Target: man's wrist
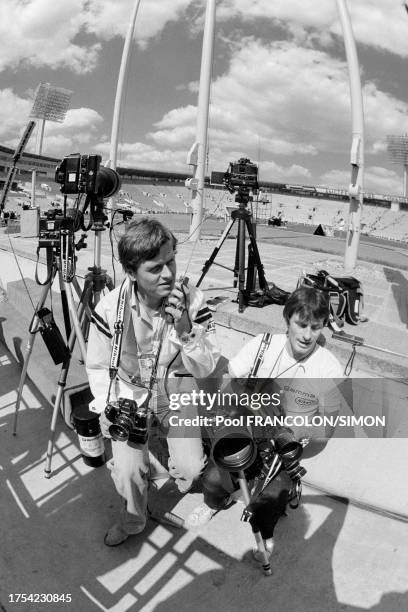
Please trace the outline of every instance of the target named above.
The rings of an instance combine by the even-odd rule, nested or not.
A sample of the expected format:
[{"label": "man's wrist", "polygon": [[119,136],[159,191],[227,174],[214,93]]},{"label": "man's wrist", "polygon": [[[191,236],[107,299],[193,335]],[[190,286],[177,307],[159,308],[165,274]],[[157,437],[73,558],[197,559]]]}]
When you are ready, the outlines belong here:
[{"label": "man's wrist", "polygon": [[185,330],[180,334],[177,335],[179,339],[182,344],[186,344],[195,338],[196,334],[193,329],[189,331]]}]

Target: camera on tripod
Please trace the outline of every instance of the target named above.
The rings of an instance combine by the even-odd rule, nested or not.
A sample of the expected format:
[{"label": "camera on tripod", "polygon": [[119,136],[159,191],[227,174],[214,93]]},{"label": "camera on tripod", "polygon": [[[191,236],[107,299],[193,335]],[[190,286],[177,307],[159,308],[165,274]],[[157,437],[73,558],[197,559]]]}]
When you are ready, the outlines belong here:
[{"label": "camera on tripod", "polygon": [[257,191],[259,187],[258,180],[258,167],[247,158],[241,158],[236,162],[230,162],[228,169],[224,175],[224,183],[228,190],[232,193],[238,190],[249,191]]},{"label": "camera on tripod", "polygon": [[215,171],[211,173],[211,184],[216,185],[222,185],[227,188],[230,193],[238,192],[236,196],[236,202],[246,205],[251,199],[250,192],[255,193],[259,190],[258,175],[258,169],[257,165],[251,162],[249,158],[241,158],[235,162],[230,162],[227,171],[223,173]]},{"label": "camera on tripod", "polygon": [[62,212],[54,209],[49,209],[46,213],[45,218],[40,218],[39,223],[39,248],[54,248],[59,247],[60,233],[63,219]]},{"label": "camera on tripod", "polygon": [[109,432],[113,440],[126,442],[131,435],[132,442],[143,444],[148,440],[148,415],[147,408],[144,404],[140,406],[133,400],[125,398],[119,398],[118,402],[112,402],[108,403],[105,409],[105,415],[112,424],[109,428]]},{"label": "camera on tripod", "polygon": [[78,152],[65,157],[56,168],[55,177],[55,182],[61,185],[60,191],[65,194],[80,194],[78,193],[93,194],[96,192],[96,179],[101,161],[101,155],[80,155]]},{"label": "camera on tripod", "polygon": [[45,218],[40,218],[39,225],[39,248],[54,248],[58,251],[60,246],[61,230],[68,230],[71,232],[75,232],[83,228],[83,216],[81,212],[72,208],[68,208],[64,217],[62,210],[50,209],[46,212]]},{"label": "camera on tripod", "polygon": [[56,168],[55,177],[55,182],[61,185],[60,189],[63,194],[85,194],[102,198],[108,198],[114,195],[120,189],[120,179],[119,175],[115,170],[101,166],[101,156],[96,154],[90,155],[82,155],[78,153],[74,153],[65,157]]}]

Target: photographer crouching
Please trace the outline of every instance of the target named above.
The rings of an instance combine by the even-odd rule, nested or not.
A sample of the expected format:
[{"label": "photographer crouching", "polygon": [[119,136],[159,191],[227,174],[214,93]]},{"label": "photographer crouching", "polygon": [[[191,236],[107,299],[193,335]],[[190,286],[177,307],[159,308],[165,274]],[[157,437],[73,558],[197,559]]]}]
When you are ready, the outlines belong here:
[{"label": "photographer crouching", "polygon": [[[286,333],[258,335],[248,342],[229,363],[230,380],[225,388],[240,393],[257,391],[268,392],[271,398],[277,391],[280,397],[279,406],[267,408],[269,415],[287,419],[291,425],[269,428],[263,425],[252,429],[253,438],[258,439],[258,456],[253,455],[260,465],[250,463],[246,475],[249,479],[256,477],[260,486],[256,486],[244,518],[261,532],[267,550],[272,550],[274,529],[280,516],[284,514],[288,504],[297,505],[300,497],[300,481],[305,471],[299,465],[303,447],[307,447],[311,455],[322,450],[335,429],[329,425],[316,426],[302,425],[318,417],[318,423],[323,415],[335,418],[340,411],[342,399],[338,387],[343,375],[343,369],[335,356],[323,346],[321,333],[329,320],[329,299],[327,293],[308,287],[301,286],[289,296],[283,310],[283,316],[287,328]],[[237,486],[235,470],[229,466],[246,458],[249,441],[241,435],[241,440],[235,440],[231,432],[231,446],[225,432],[225,449],[231,453],[227,461],[217,449],[221,447],[214,433],[210,458],[202,479],[204,501],[191,512],[186,522],[189,527],[203,527],[218,511],[228,508],[233,501]],[[232,406],[229,410],[236,411],[240,407]],[[272,447],[267,445],[267,438],[272,442]]]},{"label": "photographer crouching", "polygon": [[[119,259],[127,276],[121,287],[115,289],[103,297],[96,307],[89,336],[86,368],[94,400],[91,408],[99,413],[102,435],[112,439],[112,459],[109,466],[116,489],[124,502],[118,520],[106,533],[104,541],[107,546],[118,546],[131,535],[142,532],[146,523],[149,465],[147,437],[153,413],[168,441],[169,456],[168,469],[180,492],[187,492],[204,468],[206,461],[199,428],[195,431],[189,426],[188,437],[183,437],[180,427],[174,433],[168,422],[169,404],[166,386],[170,377],[174,385],[182,384],[183,376],[204,378],[212,373],[220,356],[210,314],[201,291],[195,288],[188,289],[186,283],[176,282],[176,237],[157,220],[146,218],[131,222],[118,244]],[[189,417],[195,416],[194,406],[181,406],[180,418],[185,410]]]}]

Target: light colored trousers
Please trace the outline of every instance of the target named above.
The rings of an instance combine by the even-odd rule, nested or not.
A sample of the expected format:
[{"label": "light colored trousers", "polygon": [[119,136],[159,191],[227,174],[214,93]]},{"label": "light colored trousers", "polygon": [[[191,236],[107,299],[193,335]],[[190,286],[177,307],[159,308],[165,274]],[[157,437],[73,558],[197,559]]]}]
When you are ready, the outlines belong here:
[{"label": "light colored trousers", "polygon": [[[136,444],[112,440],[112,458],[108,464],[116,489],[124,501],[120,517],[121,526],[130,534],[140,533],[144,528],[146,523],[148,488],[150,480],[154,478],[149,460],[148,444]],[[170,426],[167,417],[175,413],[180,419],[185,416],[192,419],[196,414],[196,409],[190,405],[179,409],[176,413],[159,411],[156,417],[161,425],[162,434],[167,433],[167,439],[169,454],[168,468],[170,476],[176,479],[176,484],[184,491],[200,476],[206,464],[206,459],[203,449],[199,427]]]}]

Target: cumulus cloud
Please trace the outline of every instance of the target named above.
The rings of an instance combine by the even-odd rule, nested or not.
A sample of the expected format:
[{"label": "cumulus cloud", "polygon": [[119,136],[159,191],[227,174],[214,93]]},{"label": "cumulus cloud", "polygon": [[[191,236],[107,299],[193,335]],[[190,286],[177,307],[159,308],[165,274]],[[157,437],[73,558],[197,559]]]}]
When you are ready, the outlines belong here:
[{"label": "cumulus cloud", "polygon": [[[88,0],[87,6],[86,23],[87,31],[104,39],[110,39],[116,35],[124,36],[128,28],[130,17],[133,12],[135,0],[117,0],[113,2],[109,0]],[[162,31],[166,24],[172,21],[177,21],[191,3],[192,0],[150,0],[146,2],[140,2],[136,20],[135,37],[138,43],[143,46]]]},{"label": "cumulus cloud", "polygon": [[80,45],[73,41],[85,24],[85,0],[71,0],[67,2],[56,2],[52,0],[2,0],[0,8],[0,71],[6,68],[15,68],[22,64],[36,67],[45,66],[56,68],[60,66],[65,66],[78,73],[88,72],[94,68],[100,48],[100,44],[96,42],[86,45]]},{"label": "cumulus cloud", "polygon": [[[95,139],[99,139],[98,131],[103,122],[101,115],[91,108],[78,108],[68,110],[64,123],[46,122],[43,145],[43,154],[54,156],[64,156],[70,153],[78,151],[85,153],[84,146],[93,146]],[[28,121],[32,105],[32,100],[20,97],[10,89],[0,90],[0,141],[6,146],[13,148],[17,145]],[[35,152],[37,147],[38,127],[36,127],[26,147],[26,151]]]},{"label": "cumulus cloud", "polygon": [[[298,40],[318,40],[325,45],[331,43],[330,34],[342,35],[341,24],[334,0],[330,2],[316,2],[316,0],[276,0],[272,2],[268,0],[224,0],[217,13],[217,20],[229,20],[234,16],[240,17],[247,23],[258,19],[264,22],[269,19],[272,23],[279,24],[284,27]],[[358,43],[384,50],[404,57],[408,57],[408,20],[405,10],[400,2],[387,0],[353,0],[346,3],[349,12],[355,38]]]},{"label": "cumulus cloud", "polygon": [[[217,7],[217,24],[228,50],[227,69],[213,79],[211,96],[208,170],[225,168],[228,161],[244,156],[262,160],[261,169],[264,180],[283,180],[288,177],[294,182],[317,182],[316,168],[337,167],[339,156],[348,160],[351,141],[351,119],[348,69],[333,41],[341,30],[335,2],[319,3],[314,0],[223,0]],[[53,0],[2,0],[0,7],[0,69],[25,65],[69,68],[78,73],[85,73],[94,69],[103,42],[126,33],[135,0],[72,0],[68,3],[57,3]],[[187,171],[186,156],[196,137],[196,106],[191,104],[183,107],[168,109],[154,125],[146,128],[145,142],[129,143],[120,147],[119,155],[120,163]],[[387,0],[354,0],[348,4],[357,42],[405,57],[408,53],[408,19],[401,4]],[[379,82],[364,82],[366,150],[368,165],[376,167],[376,172],[366,175],[376,185],[380,180],[379,166],[385,161],[386,134],[408,132],[408,105],[380,88]],[[63,125],[47,124],[46,142],[51,154],[62,155],[86,148],[109,152],[108,138],[100,132],[109,130],[98,112],[87,107],[70,110]],[[135,35],[138,44],[143,46],[160,35],[166,24],[185,17],[185,11],[194,8],[202,31],[204,0],[151,0],[140,3]],[[4,144],[17,142],[31,105],[29,100],[17,96],[9,89],[0,91],[0,136]],[[196,96],[198,81],[191,81],[175,88],[184,87]],[[380,177],[384,184],[393,185],[397,177],[386,172]],[[271,25],[271,37],[265,34]],[[349,179],[345,168],[346,185]]]},{"label": "cumulus cloud", "polygon": [[[294,179],[312,178],[310,171],[304,173],[301,169],[307,166],[307,160],[320,154],[343,154],[348,160],[351,143],[351,116],[348,69],[346,63],[321,50],[301,47],[285,40],[266,44],[252,38],[248,38],[235,45],[227,71],[213,81],[211,98],[209,140],[210,166],[219,168],[220,161],[224,164],[236,154],[244,154],[256,159],[259,154],[263,160],[262,165],[278,161]],[[364,87],[366,151],[371,154],[385,153],[386,134],[408,131],[408,104],[381,90],[373,82],[367,82]],[[196,106],[190,105],[168,111],[147,136],[157,147],[189,149],[195,138]],[[282,174],[270,165],[270,178]],[[294,158],[290,165],[283,162],[284,156]]]},{"label": "cumulus cloud", "polygon": [[[148,144],[138,142],[136,143],[124,143],[119,145],[117,165],[125,167],[132,167],[172,171],[186,172],[186,155],[184,151],[172,149],[160,149]],[[108,159],[110,146],[108,141],[97,144],[95,148],[95,152],[101,154],[104,160]]]},{"label": "cumulus cloud", "polygon": [[[381,194],[402,195],[403,189],[403,185],[402,176],[399,176],[397,172],[382,167],[374,166],[368,166],[364,172],[364,192]],[[320,183],[347,190],[350,182],[351,173],[344,170],[333,170],[322,175]]]},{"label": "cumulus cloud", "polygon": [[32,100],[26,99],[16,96],[11,88],[0,90],[0,141],[5,144],[5,141],[11,138],[15,138],[19,132],[28,121],[28,116],[32,106]]},{"label": "cumulus cloud", "polygon": [[[134,0],[70,0],[66,2],[51,0],[2,0],[0,6],[0,71],[9,68],[14,69],[21,65],[39,67],[46,66],[54,69],[64,67],[81,74],[91,72],[96,66],[101,48],[101,40],[109,40],[117,36],[125,37],[134,5]],[[192,0],[151,0],[147,2],[141,2],[136,21],[135,38],[139,45],[146,46],[147,42],[159,34],[168,22],[179,19]]]}]

